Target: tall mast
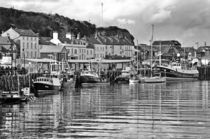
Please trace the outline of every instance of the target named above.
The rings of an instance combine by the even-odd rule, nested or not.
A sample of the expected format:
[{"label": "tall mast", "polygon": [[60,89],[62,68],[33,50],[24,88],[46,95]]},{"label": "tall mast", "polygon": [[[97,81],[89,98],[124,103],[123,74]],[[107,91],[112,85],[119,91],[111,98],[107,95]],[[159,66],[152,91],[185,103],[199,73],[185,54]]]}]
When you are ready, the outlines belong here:
[{"label": "tall mast", "polygon": [[160,42],[159,55],[159,65],[163,64],[161,62],[161,54],[162,56],[161,51],[162,42],[160,40]]},{"label": "tall mast", "polygon": [[152,67],[153,53],[153,47],[152,49],[153,45],[152,47],[153,43],[153,39],[154,29],[154,24],[152,24],[152,36],[150,41],[151,51],[151,60],[150,64],[151,72],[151,77],[152,75]]}]

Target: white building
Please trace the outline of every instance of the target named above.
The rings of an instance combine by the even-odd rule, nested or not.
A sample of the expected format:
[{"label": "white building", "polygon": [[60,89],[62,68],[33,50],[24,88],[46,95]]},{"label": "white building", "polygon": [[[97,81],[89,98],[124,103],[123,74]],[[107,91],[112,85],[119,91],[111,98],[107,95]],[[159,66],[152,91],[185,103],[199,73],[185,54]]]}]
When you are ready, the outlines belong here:
[{"label": "white building", "polygon": [[19,54],[20,52],[20,58],[38,58],[40,57],[39,48],[39,35],[35,33],[30,29],[24,29],[10,28],[10,29],[2,33],[2,36],[10,36],[11,39],[17,43],[19,43],[20,47]]},{"label": "white building", "polygon": [[95,57],[98,58],[105,58],[107,56],[118,56],[132,58],[134,57],[135,51],[133,43],[129,41],[126,37],[124,38],[119,38],[115,36],[116,37],[110,36],[103,36],[99,34],[97,34],[96,36],[95,34],[95,39],[100,43],[94,43],[95,49]]}]

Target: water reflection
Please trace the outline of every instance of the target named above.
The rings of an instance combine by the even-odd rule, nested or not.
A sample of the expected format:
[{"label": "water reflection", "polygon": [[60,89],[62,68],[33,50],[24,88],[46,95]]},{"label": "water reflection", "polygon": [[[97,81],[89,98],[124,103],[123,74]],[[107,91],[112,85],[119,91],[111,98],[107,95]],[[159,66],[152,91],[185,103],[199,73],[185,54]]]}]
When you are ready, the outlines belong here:
[{"label": "water reflection", "polygon": [[112,86],[108,85],[95,86],[91,87],[86,87],[76,90],[72,88],[58,94],[39,98],[33,102],[27,104],[15,105],[0,105],[0,138],[15,138],[13,139],[22,138],[98,138],[106,139],[114,138],[118,139],[126,138],[133,139],[142,138],[146,139],[159,138],[163,139],[166,138],[209,138],[209,130],[210,122],[209,118],[210,114],[209,105],[209,82],[185,82],[187,83],[148,84],[116,85]]}]

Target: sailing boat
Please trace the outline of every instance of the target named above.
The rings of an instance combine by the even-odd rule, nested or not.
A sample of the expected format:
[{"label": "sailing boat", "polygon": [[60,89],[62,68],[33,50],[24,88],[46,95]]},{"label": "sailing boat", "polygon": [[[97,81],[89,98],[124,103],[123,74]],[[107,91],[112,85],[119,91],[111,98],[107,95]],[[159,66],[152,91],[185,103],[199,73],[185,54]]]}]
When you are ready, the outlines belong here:
[{"label": "sailing boat", "polygon": [[153,54],[152,50],[153,52],[152,47],[153,49],[153,37],[154,29],[154,25],[152,25],[152,37],[150,42],[151,44],[150,43],[151,49],[151,56],[150,69],[151,73],[150,77],[144,77],[143,82],[146,83],[162,83],[166,82],[166,78],[165,77],[161,77],[161,73],[159,76],[153,76],[152,73],[152,66]]}]

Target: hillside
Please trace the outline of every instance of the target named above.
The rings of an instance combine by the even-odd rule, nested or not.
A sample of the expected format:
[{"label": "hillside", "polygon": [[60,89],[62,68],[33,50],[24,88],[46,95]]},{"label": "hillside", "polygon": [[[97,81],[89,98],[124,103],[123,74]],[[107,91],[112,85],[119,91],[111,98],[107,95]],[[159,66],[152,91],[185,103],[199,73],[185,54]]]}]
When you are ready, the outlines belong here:
[{"label": "hillside", "polygon": [[134,38],[126,29],[122,29],[117,27],[97,28],[95,27],[97,26],[86,21],[79,21],[65,17],[61,15],[55,14],[49,14],[32,12],[28,12],[11,8],[6,8],[0,7],[0,31],[4,31],[11,27],[15,27],[25,29],[31,29],[35,32],[40,34],[40,36],[43,36],[48,37],[52,36],[52,32],[55,31],[59,32],[60,36],[58,37],[64,37],[66,33],[67,32],[71,32],[75,34],[76,36],[79,32],[81,36],[89,36],[93,35],[96,31],[106,36],[127,37],[132,43],[134,39]]}]

